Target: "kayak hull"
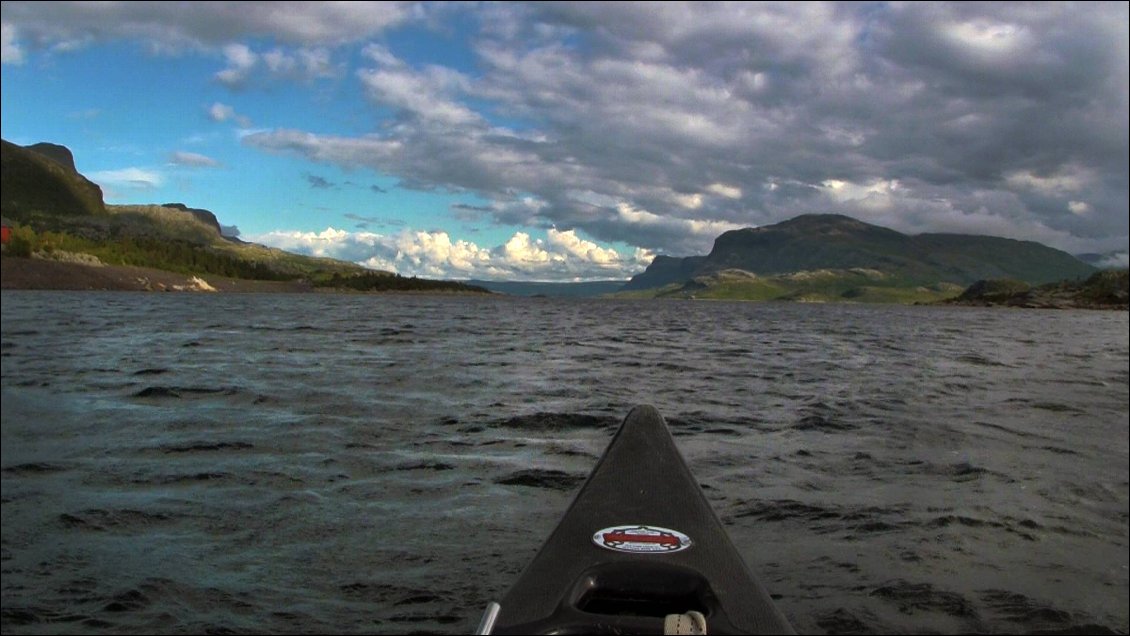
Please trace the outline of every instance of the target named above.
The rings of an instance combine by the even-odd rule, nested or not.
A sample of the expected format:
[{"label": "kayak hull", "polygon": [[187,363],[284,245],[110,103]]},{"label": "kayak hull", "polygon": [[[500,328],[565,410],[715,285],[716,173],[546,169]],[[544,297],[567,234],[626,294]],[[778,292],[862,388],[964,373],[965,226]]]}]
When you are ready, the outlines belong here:
[{"label": "kayak hull", "polygon": [[662,416],[651,406],[640,406],[630,412],[568,510],[536,556],[502,600],[492,634],[661,633],[667,615],[695,612],[704,614],[710,634],[793,633],[791,626],[744,562],[678,450]]}]

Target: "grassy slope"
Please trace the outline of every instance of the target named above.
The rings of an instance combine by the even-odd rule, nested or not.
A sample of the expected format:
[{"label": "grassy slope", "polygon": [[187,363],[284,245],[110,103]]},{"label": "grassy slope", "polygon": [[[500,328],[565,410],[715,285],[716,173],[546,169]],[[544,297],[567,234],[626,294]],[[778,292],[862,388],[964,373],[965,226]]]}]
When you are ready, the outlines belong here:
[{"label": "grassy slope", "polygon": [[927,260],[941,271],[960,269],[963,275],[958,281],[968,285],[977,280],[1006,279],[1016,279],[1035,285],[1073,279],[1083,280],[1096,272],[1094,267],[1066,253],[1032,241],[1022,241],[998,237],[946,234],[924,234],[913,237],[914,243],[923,253],[928,255]]},{"label": "grassy slope", "polygon": [[101,189],[65,166],[45,156],[0,139],[0,170],[3,186],[0,190],[0,212],[6,220],[21,223],[39,222],[48,223],[59,218],[92,217],[106,215]]},{"label": "grassy slope", "polygon": [[768,276],[804,271],[831,270],[876,269],[901,279],[904,286],[928,285],[944,281],[966,286],[980,279],[1014,278],[1036,284],[1076,278],[1083,279],[1095,272],[1094,268],[1063,252],[1038,243],[987,236],[942,234],[907,235],[840,215],[804,215],[774,225],[730,231],[718,237],[711,253],[695,274],[702,275],[728,269],[738,269]]},{"label": "grassy slope", "polygon": [[266,247],[231,241],[219,235],[215,228],[187,211],[156,205],[105,206],[100,188],[69,167],[36,151],[2,141],[3,188],[0,196],[3,218],[14,225],[13,253],[26,255],[36,251],[49,256],[56,251],[91,254],[107,264],[139,265],[187,273],[215,273],[251,278],[288,279],[370,272],[355,264],[292,254]]},{"label": "grassy slope", "polygon": [[57,160],[5,141],[2,148],[3,169],[2,212],[5,222],[13,224],[13,238],[8,253],[14,256],[59,256],[73,261],[87,254],[106,264],[147,267],[186,274],[209,274],[253,280],[307,280],[317,286],[337,286],[361,290],[424,290],[485,291],[463,284],[400,277],[389,272],[373,271],[349,262],[300,255],[258,245],[234,241],[220,235],[217,228],[186,209],[156,205],[104,205],[100,188]]},{"label": "grassy slope", "polygon": [[[942,234],[906,235],[842,215],[804,215],[774,225],[729,231],[719,236],[710,255],[696,259],[656,259],[646,272],[634,278],[627,288],[658,296],[755,300],[777,299],[828,302],[930,302],[958,295],[964,287],[980,279],[1014,278],[1037,284],[1068,279],[1084,279],[1096,269],[1063,252],[1037,243],[985,236]],[[884,273],[877,278],[864,272]]]},{"label": "grassy slope", "polygon": [[[739,270],[728,270],[705,276],[701,276],[684,285],[669,285],[660,289],[632,292],[630,297],[657,297],[755,301],[784,300],[800,302],[834,302],[910,304],[932,302],[957,296],[964,288],[950,284],[939,284],[927,286],[915,285],[875,270],[857,268],[849,270],[819,270],[769,276],[762,276]],[[629,296],[625,292],[617,296]]]}]

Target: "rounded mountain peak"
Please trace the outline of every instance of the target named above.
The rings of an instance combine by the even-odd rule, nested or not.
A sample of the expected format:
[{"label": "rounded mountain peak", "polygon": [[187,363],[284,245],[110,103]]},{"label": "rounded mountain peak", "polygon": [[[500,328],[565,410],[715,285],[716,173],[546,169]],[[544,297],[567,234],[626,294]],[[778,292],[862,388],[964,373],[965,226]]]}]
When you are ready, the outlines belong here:
[{"label": "rounded mountain peak", "polygon": [[67,146],[46,142],[42,142],[26,147],[26,148],[40,155],[48,158],[63,166],[73,173],[77,173],[77,169],[74,160],[73,154]]}]

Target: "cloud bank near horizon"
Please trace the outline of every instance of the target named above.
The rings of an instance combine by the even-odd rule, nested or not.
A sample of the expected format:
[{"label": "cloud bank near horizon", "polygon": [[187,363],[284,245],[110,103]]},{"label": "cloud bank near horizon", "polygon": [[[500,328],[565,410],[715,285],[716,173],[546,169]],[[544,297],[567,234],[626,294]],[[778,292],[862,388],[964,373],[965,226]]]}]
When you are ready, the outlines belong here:
[{"label": "cloud bank near horizon", "polygon": [[278,231],[262,235],[248,236],[244,239],[307,255],[347,260],[374,269],[394,272],[404,276],[437,277],[460,279],[558,281],[621,280],[644,269],[655,255],[639,248],[631,257],[623,257],[618,252],[579,237],[572,230],[562,231],[550,228],[545,239],[535,239],[519,231],[503,244],[487,248],[470,241],[452,238],[444,231],[403,230],[391,235],[365,231],[349,231],[330,227],[320,232]]}]

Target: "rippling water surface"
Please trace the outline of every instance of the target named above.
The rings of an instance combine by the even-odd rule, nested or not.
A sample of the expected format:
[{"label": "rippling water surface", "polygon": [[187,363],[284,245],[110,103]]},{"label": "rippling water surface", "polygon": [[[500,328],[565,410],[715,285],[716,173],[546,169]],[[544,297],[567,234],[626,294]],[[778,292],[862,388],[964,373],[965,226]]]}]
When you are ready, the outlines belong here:
[{"label": "rippling water surface", "polygon": [[2,626],[5,633],[191,632],[462,633],[472,629],[486,603],[501,596],[547,536],[624,416],[639,402],[657,405],[735,543],[799,632],[1128,631],[1128,321],[1126,312],[1103,312],[412,296],[143,294],[4,291],[2,297]]}]

